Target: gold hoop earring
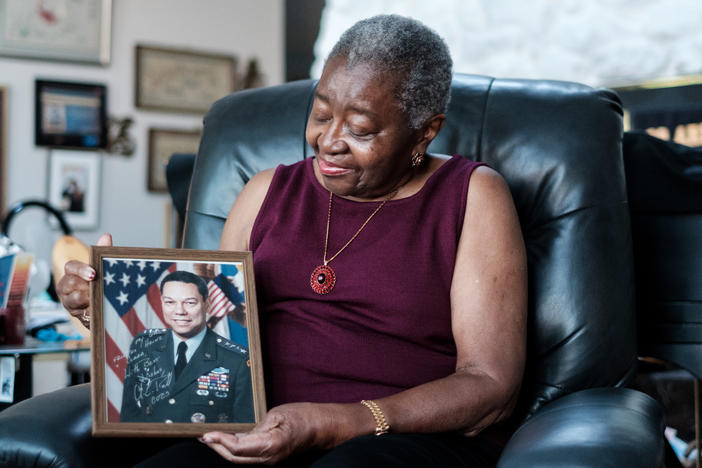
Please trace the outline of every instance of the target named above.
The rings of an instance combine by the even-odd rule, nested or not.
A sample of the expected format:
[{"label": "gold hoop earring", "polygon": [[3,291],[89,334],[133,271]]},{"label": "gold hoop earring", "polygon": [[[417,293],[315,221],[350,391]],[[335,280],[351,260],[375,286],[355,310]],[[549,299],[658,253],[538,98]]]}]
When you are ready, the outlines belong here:
[{"label": "gold hoop earring", "polygon": [[424,153],[417,152],[412,156],[411,161],[411,166],[414,168],[421,166],[424,163],[425,157]]}]

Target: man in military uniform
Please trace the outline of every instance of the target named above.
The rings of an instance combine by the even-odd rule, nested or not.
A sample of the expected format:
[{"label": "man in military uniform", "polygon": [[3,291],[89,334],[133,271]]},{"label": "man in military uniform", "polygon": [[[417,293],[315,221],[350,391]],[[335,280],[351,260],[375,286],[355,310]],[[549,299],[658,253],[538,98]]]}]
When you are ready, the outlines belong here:
[{"label": "man in military uniform", "polygon": [[206,304],[208,292],[206,282],[200,277],[187,271],[177,271],[165,276],[160,286],[163,315],[169,329],[148,329],[135,337],[130,347],[123,391],[120,422],[184,422],[203,423],[232,422],[254,422],[253,395],[248,353],[246,349],[216,334],[206,326]]}]

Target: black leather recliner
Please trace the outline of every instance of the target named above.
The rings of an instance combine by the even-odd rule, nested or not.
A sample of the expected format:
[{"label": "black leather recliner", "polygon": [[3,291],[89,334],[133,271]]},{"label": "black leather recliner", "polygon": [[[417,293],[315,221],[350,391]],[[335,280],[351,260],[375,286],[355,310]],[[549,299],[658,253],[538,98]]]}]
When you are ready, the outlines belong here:
[{"label": "black leather recliner", "polygon": [[687,370],[697,379],[702,379],[702,264],[702,147],[693,148],[658,139],[641,132],[629,132],[623,137],[624,158],[629,196],[636,269],[639,341],[639,354],[665,360]]},{"label": "black leather recliner", "polygon": [[[514,417],[521,422],[500,460],[500,467],[596,467],[605,466],[654,467],[663,465],[664,448],[662,407],[650,397],[625,387],[635,372],[637,357],[633,252],[621,144],[621,103],[613,92],[565,82],[500,79],[460,74],[455,77],[447,124],[429,150],[460,154],[488,163],[506,178],[516,202],[528,251],[529,279],[528,357],[520,404]],[[192,179],[184,237],[185,248],[216,249],[225,217],[242,187],[255,172],[281,164],[292,163],[312,154],[304,139],[305,122],[310,109],[315,82],[310,80],[268,88],[238,92],[217,102],[206,116],[203,136]],[[88,388],[79,386],[32,398],[0,413],[0,461],[15,461],[20,466],[104,466],[108,461],[119,464],[158,443],[150,439],[91,439]],[[41,425],[38,415],[50,421]]]}]

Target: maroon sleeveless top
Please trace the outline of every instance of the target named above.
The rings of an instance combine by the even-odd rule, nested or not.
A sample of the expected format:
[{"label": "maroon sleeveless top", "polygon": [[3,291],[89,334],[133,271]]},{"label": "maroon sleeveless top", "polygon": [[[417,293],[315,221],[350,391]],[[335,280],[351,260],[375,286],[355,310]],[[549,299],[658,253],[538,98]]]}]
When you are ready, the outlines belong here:
[{"label": "maroon sleeveless top", "polygon": [[[462,231],[469,180],[472,172],[479,164],[459,156],[454,156],[433,173],[418,193],[407,198],[389,201],[372,219],[353,242],[329,264],[336,273],[336,285],[328,295],[317,295],[310,286],[310,277],[314,269],[323,263],[324,242],[330,193],[315,179],[311,157],[292,166],[278,166],[252,231],[249,248],[254,252],[254,267],[258,298],[267,395],[271,407],[288,402],[349,402],[382,397],[454,373],[456,361],[456,349],[451,330],[450,291],[458,242]],[[327,258],[331,257],[349,240],[380,202],[355,202],[334,196],[333,200]]]}]

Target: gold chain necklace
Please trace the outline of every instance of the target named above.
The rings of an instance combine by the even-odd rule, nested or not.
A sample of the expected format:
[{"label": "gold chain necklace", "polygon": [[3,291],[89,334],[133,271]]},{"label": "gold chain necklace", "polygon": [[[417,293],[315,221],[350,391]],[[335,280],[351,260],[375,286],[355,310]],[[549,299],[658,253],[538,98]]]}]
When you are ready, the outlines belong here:
[{"label": "gold chain necklace", "polygon": [[398,188],[389,195],[370,215],[355,233],[331,258],[327,259],[327,253],[330,224],[332,207],[333,193],[330,192],[327,223],[326,228],[324,251],[323,260],[323,264],[315,268],[312,273],[310,279],[310,284],[312,288],[317,294],[324,295],[332,291],[336,282],[336,276],[334,270],[327,264],[333,260],[347,247],[351,244],[370,221],[386,203],[394,197],[400,189]]}]

